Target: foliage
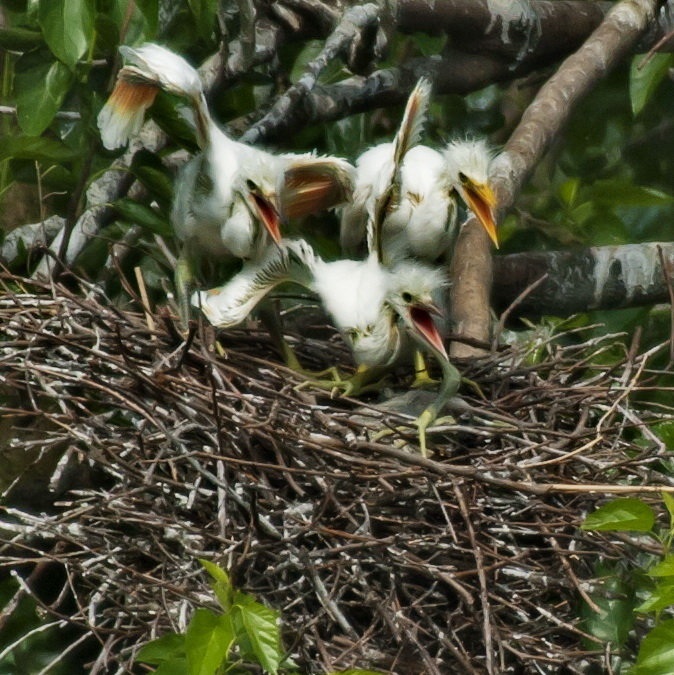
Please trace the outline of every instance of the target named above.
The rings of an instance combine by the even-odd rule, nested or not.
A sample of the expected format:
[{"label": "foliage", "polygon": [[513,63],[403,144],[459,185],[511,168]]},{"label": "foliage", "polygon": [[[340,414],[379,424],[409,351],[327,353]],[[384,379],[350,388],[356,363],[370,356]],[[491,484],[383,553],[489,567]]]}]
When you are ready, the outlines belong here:
[{"label": "foliage", "polygon": [[596,610],[586,604],[583,609],[586,630],[600,641],[622,648],[628,643],[630,633],[636,626],[639,614],[650,616],[655,624],[640,644],[635,663],[628,669],[619,670],[630,675],[667,675],[674,672],[674,619],[668,617],[674,607],[674,498],[670,493],[663,493],[662,496],[670,521],[666,527],[658,527],[655,510],[640,498],[615,498],[588,515],[582,523],[582,529],[590,531],[643,533],[661,547],[662,555],[644,555],[641,569],[626,569],[619,564],[599,563],[596,572],[601,582],[591,596],[597,606]]},{"label": "foliage", "polygon": [[[79,655],[73,654],[63,655],[59,644],[64,638],[64,628],[59,621],[46,620],[43,614],[36,606],[33,600],[21,591],[16,581],[9,577],[0,582],[0,606],[3,610],[3,622],[0,634],[0,675],[14,675],[18,673],[37,673],[48,667],[50,675],[70,675],[76,671]],[[17,600],[19,605],[5,616],[6,606],[11,605]]]},{"label": "foliage", "polygon": [[[177,673],[188,675],[212,675],[216,673],[242,674],[256,671],[248,664],[257,664],[263,671],[274,675],[279,672],[296,672],[282,645],[279,613],[256,601],[254,597],[234,588],[226,571],[208,560],[199,560],[211,577],[210,585],[221,610],[217,612],[204,608],[196,610],[184,634],[169,633],[143,646],[136,656],[136,661],[157,666],[156,675],[170,675]],[[333,675],[377,675],[373,671],[359,670],[348,670]]]}]

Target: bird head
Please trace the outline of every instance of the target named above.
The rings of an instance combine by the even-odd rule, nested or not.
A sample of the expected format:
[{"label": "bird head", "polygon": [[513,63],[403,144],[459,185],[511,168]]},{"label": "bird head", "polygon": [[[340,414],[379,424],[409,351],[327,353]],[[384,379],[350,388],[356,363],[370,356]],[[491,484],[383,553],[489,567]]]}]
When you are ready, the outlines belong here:
[{"label": "bird head", "polygon": [[256,183],[250,179],[246,179],[247,197],[251,209],[265,228],[272,240],[278,245],[281,241],[280,218],[279,212],[272,193],[265,191]]},{"label": "bird head", "polygon": [[405,261],[395,266],[392,271],[392,282],[387,301],[412,338],[423,346],[431,349],[438,357],[449,360],[441,335],[433,319],[444,315],[433,298],[434,293],[447,285],[447,278],[441,269],[410,261]]},{"label": "bird head", "polygon": [[489,183],[489,168],[494,154],[485,141],[481,140],[456,140],[449,143],[444,153],[446,162],[448,180],[451,187],[456,190],[462,199],[478,219],[497,248],[499,248],[494,210],[496,205],[496,197]]}]

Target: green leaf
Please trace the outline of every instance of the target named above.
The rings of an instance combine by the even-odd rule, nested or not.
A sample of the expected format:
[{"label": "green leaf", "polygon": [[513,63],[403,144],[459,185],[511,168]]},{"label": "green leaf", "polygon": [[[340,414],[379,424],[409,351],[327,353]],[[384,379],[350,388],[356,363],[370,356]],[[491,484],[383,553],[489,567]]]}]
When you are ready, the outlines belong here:
[{"label": "green leaf", "polygon": [[225,660],[234,641],[234,633],[229,616],[218,615],[207,609],[200,608],[196,610],[194,615],[188,626],[185,636],[185,646],[190,675],[213,675]]},{"label": "green leaf", "polygon": [[[600,612],[584,603],[581,610],[584,630],[603,643],[608,642],[619,645],[625,643],[636,619],[633,614],[634,602],[634,596],[632,590],[620,576],[617,570],[599,568],[598,573],[603,576],[602,583],[592,592],[592,599]],[[589,648],[596,648],[596,644],[588,643]]]},{"label": "green leaf", "polygon": [[78,156],[77,152],[57,140],[36,136],[19,136],[4,137],[0,146],[0,161],[10,158],[15,159],[33,160],[47,162],[63,162],[71,160]]},{"label": "green leaf", "polygon": [[278,623],[279,613],[255,601],[252,596],[241,592],[235,592],[234,605],[239,609],[237,623],[245,634],[251,654],[263,668],[273,674],[277,673],[279,667],[283,659],[283,650],[281,644],[280,628]]},{"label": "green leaf", "polygon": [[382,675],[381,671],[377,671],[358,669],[351,669],[344,671],[333,671],[327,675]]},{"label": "green leaf", "polygon": [[671,675],[674,671],[674,619],[669,619],[661,622],[642,640],[634,667],[630,671],[630,675]]},{"label": "green leaf", "polygon": [[42,133],[49,125],[58,111],[73,81],[73,75],[69,69],[58,60],[51,63],[40,64],[27,70],[17,73],[16,77],[17,105],[17,117],[22,130],[29,136],[36,136]]},{"label": "green leaf", "polygon": [[35,47],[42,42],[42,35],[39,31],[22,28],[18,28],[0,27],[0,47],[9,50],[22,51],[26,51]]},{"label": "green leaf", "polygon": [[208,38],[213,31],[217,6],[217,0],[188,0],[188,4],[198,30],[200,36]]},{"label": "green leaf", "polygon": [[293,82],[297,82],[304,73],[308,63],[315,59],[321,52],[323,50],[324,44],[322,40],[307,40],[295,59],[290,75],[290,80]]},{"label": "green leaf", "polygon": [[640,68],[644,60],[644,55],[638,55],[633,58],[631,63],[629,89],[632,111],[635,116],[639,114],[667,74],[669,69],[674,63],[674,54],[653,54],[644,65]]},{"label": "green leaf", "polygon": [[136,0],[136,5],[141,13],[147,24],[148,30],[147,39],[154,37],[156,33],[158,25],[159,5],[159,0]]},{"label": "green leaf", "polygon": [[[663,441],[668,450],[674,450],[674,421],[668,421],[657,424],[652,427],[653,432]],[[668,493],[663,493],[663,499],[665,499],[665,495],[674,502],[674,497]]]},{"label": "green leaf", "polygon": [[559,195],[563,203],[570,208],[574,206],[577,196],[579,188],[581,183],[580,179],[574,177],[568,179],[561,184],[558,189]]},{"label": "green leaf", "polygon": [[426,33],[417,32],[412,35],[413,41],[423,56],[429,57],[432,56],[436,56],[441,53],[444,46],[447,40],[447,35],[443,32],[436,36],[432,36]]},{"label": "green leaf", "polygon": [[648,597],[633,611],[642,613],[653,612],[659,612],[674,604],[674,579],[666,578],[657,584],[654,589],[650,591]]},{"label": "green leaf", "polygon": [[153,153],[145,149],[142,149],[135,153],[131,166],[131,171],[158,199],[170,204],[173,197],[173,182],[168,170],[164,166],[159,158]]},{"label": "green leaf", "polygon": [[183,657],[164,662],[153,672],[153,675],[185,675],[189,673],[188,668],[188,663],[186,657]]},{"label": "green leaf", "polygon": [[586,196],[591,200],[613,207],[618,205],[638,207],[657,206],[671,204],[674,200],[674,196],[653,188],[635,185],[629,181],[621,179],[608,179],[604,180],[597,180],[587,191]]},{"label": "green leaf", "polygon": [[169,236],[173,233],[170,225],[166,220],[162,218],[151,208],[127,198],[123,198],[114,202],[113,206],[122,217],[154,233],[164,236]]},{"label": "green leaf", "polygon": [[203,566],[212,578],[211,586],[221,606],[226,612],[230,610],[233,602],[233,598],[234,590],[232,586],[231,581],[227,572],[217,565],[205,559],[199,559],[200,564]]},{"label": "green leaf", "polygon": [[140,649],[136,655],[135,660],[141,662],[153,665],[158,665],[168,660],[185,657],[185,635],[174,633],[169,633],[147,643]]},{"label": "green leaf", "polygon": [[662,560],[647,571],[647,574],[652,577],[674,577],[674,555],[668,555]]},{"label": "green leaf", "polygon": [[81,57],[85,54],[94,35],[94,16],[92,0],[51,0],[39,2],[38,20],[43,32],[44,38],[52,52],[58,59],[73,69]]},{"label": "green leaf", "polygon": [[600,507],[594,512],[588,515],[580,526],[583,530],[606,531],[637,531],[644,532],[652,530],[655,520],[655,515],[650,506],[635,498],[620,498],[612,501]]}]

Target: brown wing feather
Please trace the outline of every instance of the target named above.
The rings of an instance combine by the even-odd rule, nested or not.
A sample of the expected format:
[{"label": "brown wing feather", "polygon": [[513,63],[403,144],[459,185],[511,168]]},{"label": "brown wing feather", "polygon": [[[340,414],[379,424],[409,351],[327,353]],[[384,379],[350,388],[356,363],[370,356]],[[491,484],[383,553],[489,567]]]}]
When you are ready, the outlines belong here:
[{"label": "brown wing feather", "polygon": [[324,210],[336,207],[350,199],[353,188],[352,178],[344,162],[337,164],[332,160],[314,160],[297,162],[286,169],[280,192],[279,199],[284,217],[289,218],[301,217]]}]

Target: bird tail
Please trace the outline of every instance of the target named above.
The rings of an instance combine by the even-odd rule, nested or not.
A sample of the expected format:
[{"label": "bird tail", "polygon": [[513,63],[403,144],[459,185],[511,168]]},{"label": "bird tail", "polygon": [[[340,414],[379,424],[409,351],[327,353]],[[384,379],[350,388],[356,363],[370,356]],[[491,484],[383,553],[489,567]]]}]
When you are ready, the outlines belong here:
[{"label": "bird tail", "polygon": [[202,147],[208,142],[209,130],[211,122],[207,107],[201,79],[197,71],[181,57],[163,46],[148,43],[138,48],[121,46],[120,51],[126,63],[119,71],[114,89],[98,116],[98,124],[104,146],[110,150],[124,146],[132,136],[139,132],[144,120],[145,114],[160,90],[179,96],[188,100],[194,113],[198,141]]},{"label": "bird tail", "polygon": [[266,256],[260,261],[247,261],[239,273],[221,287],[195,293],[192,298],[192,304],[201,309],[212,324],[218,327],[232,327],[240,324],[271,291],[282,283],[293,282],[311,290],[313,282],[313,271],[319,258],[308,243],[301,239],[296,240],[282,240],[277,247],[270,247]]}]

